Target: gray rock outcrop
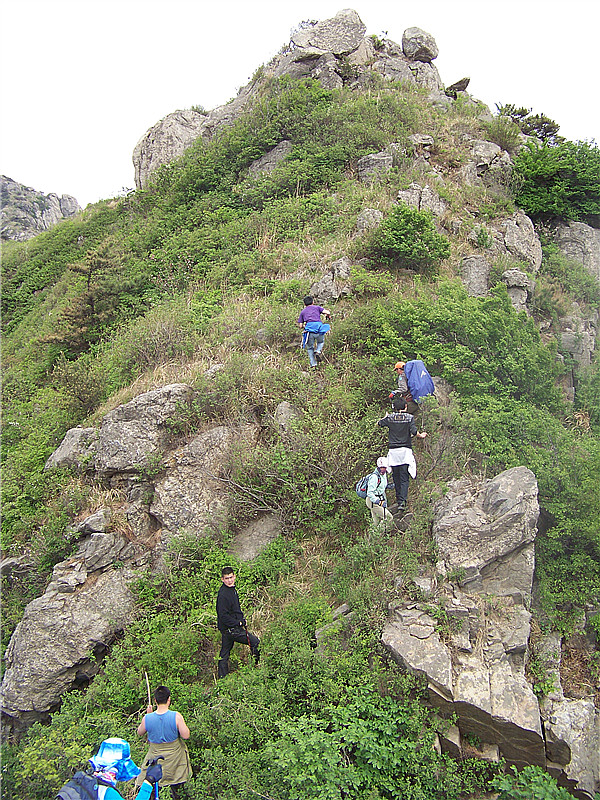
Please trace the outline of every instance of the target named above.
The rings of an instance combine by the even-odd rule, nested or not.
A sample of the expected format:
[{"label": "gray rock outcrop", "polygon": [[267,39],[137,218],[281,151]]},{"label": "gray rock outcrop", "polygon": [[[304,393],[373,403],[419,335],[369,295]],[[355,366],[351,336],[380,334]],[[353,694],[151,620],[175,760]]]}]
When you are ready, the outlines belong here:
[{"label": "gray rock outcrop", "polygon": [[282,528],[281,519],[275,514],[269,514],[259,517],[235,535],[229,550],[244,562],[255,558],[272,542],[281,534]]},{"label": "gray rock outcrop", "polygon": [[[46,468],[69,467],[83,471],[121,493],[116,519],[108,506],[98,509],[70,528],[72,536],[79,540],[76,554],[55,567],[45,594],[30,603],[14,633],[6,654],[7,667],[2,686],[3,709],[10,728],[21,729],[55,711],[64,692],[90,680],[99,668],[99,661],[120,631],[137,616],[136,602],[129,588],[138,567],[164,568],[164,551],[172,536],[183,533],[202,536],[226,519],[228,485],[222,474],[236,444],[257,442],[258,425],[246,425],[239,428],[216,426],[199,434],[187,444],[179,447],[168,425],[192,402],[194,391],[186,384],[173,384],[141,394],[105,415],[98,428],[78,428],[68,431],[63,441],[47,462]],[[271,512],[240,531],[233,544],[241,558],[251,559],[281,532],[281,521]],[[5,576],[28,566],[17,558],[2,564]]]},{"label": "gray rock outcrop", "polygon": [[56,193],[45,194],[20,184],[5,175],[0,176],[1,220],[0,235],[3,240],[26,241],[53,227],[62,220],[74,217],[81,209],[77,201],[74,197],[65,194],[59,197]]},{"label": "gray rock outcrop", "polygon": [[510,596],[517,602],[527,602],[531,595],[534,561],[534,543],[539,512],[537,482],[533,473],[525,467],[517,467],[506,471],[481,485],[473,485],[467,478],[449,483],[449,491],[437,507],[433,527],[440,560],[439,569],[443,573],[451,569],[463,571],[460,587],[491,595]]},{"label": "gray rock outcrop", "polygon": [[373,183],[379,179],[392,169],[393,165],[393,154],[385,149],[384,151],[367,155],[359,159],[357,163],[357,170],[358,178],[361,183],[369,184]]},{"label": "gray rock outcrop", "polygon": [[160,459],[171,438],[167,423],[174,417],[180,406],[190,405],[194,390],[184,384],[173,384],[139,395],[129,402],[108,413],[102,420],[94,448],[93,465],[95,472],[102,477],[107,477],[116,473],[136,473],[155,466],[154,462]]},{"label": "gray rock outcrop", "polygon": [[289,140],[284,140],[263,156],[252,163],[248,169],[249,174],[253,176],[261,174],[268,174],[276,169],[278,165],[282,162],[291,151],[293,146]]},{"label": "gray rock outcrop", "polygon": [[461,276],[469,295],[477,297],[486,296],[489,286],[489,278],[491,267],[490,263],[484,256],[476,255],[471,255],[463,258],[461,264]]},{"label": "gray rock outcrop", "polygon": [[356,222],[355,232],[357,236],[361,236],[368,231],[376,229],[379,226],[383,219],[384,214],[380,210],[367,208],[358,215]]},{"label": "gray rock outcrop", "polygon": [[477,185],[492,186],[496,184],[504,186],[508,183],[512,173],[512,161],[508,153],[494,143],[486,140],[476,140],[466,135],[465,140],[470,147],[470,159],[461,169],[460,174],[463,181],[468,185]]},{"label": "gray rock outcrop", "polygon": [[[381,637],[384,645],[406,670],[426,676],[431,701],[443,715],[456,715],[457,726],[439,743],[443,751],[459,755],[462,751],[461,737],[475,734],[483,744],[479,754],[497,760],[498,755],[520,768],[531,763],[549,769],[578,796],[589,798],[598,787],[598,711],[591,702],[567,701],[560,690],[553,694],[542,711],[525,674],[530,632],[530,604],[534,566],[534,541],[539,510],[535,475],[525,467],[516,467],[486,481],[466,478],[451,482],[447,495],[436,505],[433,530],[439,556],[436,575],[424,575],[416,581],[429,603],[394,601]],[[432,598],[437,604],[438,614],[432,614]],[[447,621],[440,630],[440,616]]]},{"label": "gray rock outcrop", "polygon": [[44,469],[48,470],[54,468],[68,468],[73,467],[80,470],[84,469],[91,463],[98,434],[96,428],[85,428],[77,427],[68,430],[59,446],[51,455],[46,462]]},{"label": "gray rock outcrop", "polygon": [[583,265],[590,274],[600,281],[600,229],[591,227],[581,222],[570,222],[558,226],[554,234],[554,238],[559,248],[564,255]]},{"label": "gray rock outcrop", "polygon": [[291,41],[295,48],[310,52],[316,51],[320,54],[329,53],[338,56],[347,55],[356,50],[363,40],[366,29],[358,14],[353,9],[346,9],[341,11],[332,19],[306,25],[293,34]]},{"label": "gray rock outcrop", "polygon": [[207,114],[190,109],[177,111],[168,115],[151,127],[137,143],[133,151],[134,175],[135,185],[138,189],[144,187],[150,174],[163,165],[167,164],[181,156],[185,150],[197,139],[202,136],[207,124]]},{"label": "gray rock outcrop", "polygon": [[517,269],[511,269],[505,271],[502,275],[502,280],[505,284],[512,304],[515,310],[528,312],[527,304],[535,288],[535,282],[528,277],[527,274]]},{"label": "gray rock outcrop", "polygon": [[154,496],[148,512],[161,524],[163,544],[174,535],[183,532],[200,536],[205,535],[225,521],[226,515],[227,487],[220,479],[222,467],[229,456],[234,443],[244,440],[255,440],[257,431],[253,425],[241,430],[236,430],[223,426],[218,426],[197,436],[187,445],[174,451],[164,459],[165,475],[154,484]]},{"label": "gray rock outcrop", "polygon": [[399,191],[397,196],[398,202],[402,202],[420,211],[430,211],[435,217],[441,217],[449,208],[449,203],[440,196],[437,191],[428,185],[423,186],[417,183],[411,183],[407,189]]},{"label": "gray rock outcrop", "polygon": [[540,239],[530,218],[518,209],[512,216],[489,228],[483,225],[479,225],[469,232],[467,239],[475,247],[485,247],[491,255],[499,257],[505,262],[511,262],[523,265],[530,271],[535,273],[539,270],[542,260],[542,249]]},{"label": "gray rock outcrop", "polygon": [[572,313],[568,315],[559,319],[560,338],[560,348],[569,353],[577,364],[585,367],[590,365],[594,354],[600,315],[596,309],[586,313],[575,303]]},{"label": "gray rock outcrop", "polygon": [[[58,706],[62,694],[75,686],[85,685],[99,669],[101,658],[117,635],[137,617],[136,602],[128,586],[135,575],[132,565],[144,563],[145,554],[117,533],[97,533],[83,540],[76,555],[55,566],[51,582],[43,595],[29,603],[12,636],[5,655],[7,668],[2,683],[2,710],[16,729],[23,728],[35,721],[43,719]],[[118,569],[114,568],[116,562],[128,561],[129,566]]]},{"label": "gray rock outcrop", "polygon": [[540,240],[530,219],[519,209],[513,216],[502,223],[501,229],[503,233],[504,244],[508,252],[515,258],[526,262],[537,273],[542,261],[542,250]]},{"label": "gray rock outcrop", "polygon": [[409,59],[415,61],[430,62],[436,58],[439,53],[437,45],[433,37],[421,29],[416,27],[410,27],[404,33],[402,39],[402,48],[405,56]]},{"label": "gray rock outcrop", "polygon": [[343,296],[351,294],[350,276],[351,262],[347,257],[342,257],[331,264],[329,269],[320,280],[313,284],[310,289],[310,294],[317,303],[321,304],[336,300]]}]

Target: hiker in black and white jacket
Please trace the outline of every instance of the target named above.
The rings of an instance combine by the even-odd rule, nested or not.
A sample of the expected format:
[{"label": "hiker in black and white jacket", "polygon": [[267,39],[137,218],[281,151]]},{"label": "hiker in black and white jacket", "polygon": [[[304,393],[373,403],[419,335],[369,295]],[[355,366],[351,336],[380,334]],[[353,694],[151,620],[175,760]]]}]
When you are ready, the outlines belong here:
[{"label": "hiker in black and white jacket", "polygon": [[424,432],[418,432],[413,415],[406,411],[406,402],[400,395],[395,395],[392,400],[392,413],[377,421],[378,426],[388,428],[388,453],[387,462],[390,466],[393,475],[398,511],[402,512],[406,509],[408,494],[409,480],[416,477],[416,463],[412,448],[412,437],[424,438],[428,435]]}]

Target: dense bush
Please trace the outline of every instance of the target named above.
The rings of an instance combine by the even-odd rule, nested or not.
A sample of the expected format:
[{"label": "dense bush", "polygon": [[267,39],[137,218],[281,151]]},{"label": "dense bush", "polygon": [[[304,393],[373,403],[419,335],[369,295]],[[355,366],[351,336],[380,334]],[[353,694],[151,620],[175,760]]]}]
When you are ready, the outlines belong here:
[{"label": "dense bush", "polygon": [[369,256],[384,265],[401,267],[423,272],[433,271],[441,261],[450,255],[450,246],[448,240],[436,230],[431,213],[417,210],[403,204],[394,207],[377,229],[370,241]]},{"label": "dense bush", "polygon": [[600,151],[595,143],[566,141],[555,146],[531,143],[521,150],[515,159],[516,193],[515,198],[517,203],[524,211],[535,219],[546,219],[559,216],[564,219],[585,221],[590,217],[600,214]]}]

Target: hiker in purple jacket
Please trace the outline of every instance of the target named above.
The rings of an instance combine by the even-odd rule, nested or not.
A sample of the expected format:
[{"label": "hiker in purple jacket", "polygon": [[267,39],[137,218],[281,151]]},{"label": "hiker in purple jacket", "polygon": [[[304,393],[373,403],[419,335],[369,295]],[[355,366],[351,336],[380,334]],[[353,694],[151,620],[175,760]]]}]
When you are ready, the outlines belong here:
[{"label": "hiker in purple jacket", "polygon": [[304,308],[300,313],[298,320],[298,325],[303,330],[302,347],[306,349],[308,353],[311,367],[316,368],[322,359],[321,354],[324,344],[325,335],[330,329],[330,324],[321,321],[321,315],[324,315],[327,320],[330,316],[331,312],[321,306],[313,305],[313,296],[308,296],[304,298]]}]

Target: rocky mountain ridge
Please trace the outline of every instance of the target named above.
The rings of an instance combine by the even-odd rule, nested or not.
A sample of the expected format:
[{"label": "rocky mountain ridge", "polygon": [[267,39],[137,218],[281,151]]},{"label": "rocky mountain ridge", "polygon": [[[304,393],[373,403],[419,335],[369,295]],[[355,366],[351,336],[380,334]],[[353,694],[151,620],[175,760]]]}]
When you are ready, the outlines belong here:
[{"label": "rocky mountain ridge", "polygon": [[[429,90],[431,102],[443,106],[449,104],[451,95],[456,96],[456,90],[451,87],[445,92],[437,69],[432,62],[438,56],[438,48],[432,36],[416,27],[408,28],[404,33],[401,45],[389,40],[365,36],[366,27],[354,9],[346,9],[338,13],[334,18],[304,25],[292,35],[291,41],[267,64],[258,70],[254,78],[228,103],[207,112],[192,110],[174,111],[147,131],[138,142],[133,153],[136,188],[144,188],[155,169],[180,157],[198,138],[208,141],[218,132],[235,121],[252,103],[271,80],[287,76],[292,78],[313,77],[325,88],[337,88],[346,85],[362,88],[368,87],[370,74],[375,73],[390,81],[401,81]],[[468,83],[468,79],[461,83],[463,93]]]},{"label": "rocky mountain ridge", "polygon": [[64,194],[59,197],[56,193],[45,194],[23,185],[6,176],[0,176],[0,190],[1,220],[0,235],[3,240],[26,241],[51,228],[64,219],[73,218],[81,209],[76,199],[70,195]]},{"label": "rocky mountain ridge", "polygon": [[[67,693],[102,679],[102,661],[144,612],[135,591],[141,579],[158,582],[170,569],[170,555],[188,537],[200,551],[206,541],[225,542],[236,563],[252,562],[270,543],[281,544],[292,531],[279,506],[254,493],[253,515],[234,517],[233,459],[254,451],[299,452],[310,441],[312,389],[339,429],[338,412],[352,406],[342,391],[361,392],[343,370],[344,359],[366,345],[346,331],[332,348],[332,361],[316,374],[303,373],[292,306],[307,291],[322,305],[334,304],[336,322],[369,323],[371,309],[359,277],[374,282],[373,309],[399,340],[404,335],[384,312],[423,277],[410,270],[365,269],[363,246],[396,208],[429,212],[436,231],[453,243],[449,272],[462,306],[483,321],[486,304],[503,302],[495,324],[538,332],[561,348],[544,362],[550,371],[560,358],[572,366],[561,372],[564,395],[574,401],[578,370],[594,363],[599,312],[590,304],[569,301],[552,320],[540,318],[535,285],[544,281],[542,232],[523,211],[508,202],[485,215],[477,205],[481,198],[509,185],[514,163],[510,152],[485,137],[487,128],[461,119],[451,158],[444,158],[444,125],[408,132],[401,145],[391,136],[346,166],[354,202],[338,218],[347,234],[321,250],[306,245],[287,273],[281,266],[287,252],[274,252],[271,270],[261,261],[260,280],[218,295],[220,307],[203,316],[211,300],[210,281],[187,299],[188,318],[173,316],[170,306],[134,330],[141,348],[171,337],[162,360],[146,360],[140,372],[129,366],[144,383],[120,384],[130,402],[114,387],[91,406],[93,417],[78,414],[53,437],[43,476],[58,484],[67,469],[75,482],[101,490],[101,501],[83,501],[62,535],[68,544],[40,595],[28,604],[6,651],[2,698],[5,729],[21,734],[35,721],[49,722]],[[581,696],[561,677],[568,641],[558,632],[541,635],[535,626],[534,544],[550,525],[536,474],[523,465],[484,477],[486,452],[466,452],[455,481],[440,469],[435,490],[422,501],[433,513],[431,549],[419,553],[420,574],[386,573],[384,597],[394,596],[382,629],[380,611],[374,633],[393,661],[425,682],[431,707],[456,722],[440,728],[435,746],[459,760],[469,755],[547,769],[577,797],[589,799],[600,787],[600,715],[591,695]],[[445,90],[431,62],[438,53],[433,38],[416,28],[407,29],[400,45],[367,36],[356,12],[346,10],[333,19],[300,28],[286,48],[231,103],[210,113],[176,112],[150,131],[136,161],[138,186],[150,188],[155,169],[174,160],[198,137],[207,140],[250,108],[272,75],[318,78],[322,86],[367,88],[373,73],[421,88],[443,118],[457,96],[476,114],[488,115],[465,93],[467,80]],[[558,223],[547,233],[570,259],[596,279],[600,276],[600,231],[582,223]],[[441,448],[459,436],[460,397],[428,361],[436,380],[436,399],[430,418],[440,427],[430,439]],[[245,185],[278,172],[295,147],[286,137],[234,177]],[[63,360],[53,392],[69,391],[73,402],[81,402],[78,382],[103,380],[103,371],[79,372],[79,360]],[[439,349],[452,365],[436,364],[450,382],[462,372],[445,334],[466,347],[445,315],[437,333]],[[20,539],[14,555],[0,564],[8,585],[34,568],[35,556]],[[149,235],[135,255],[156,270],[163,238],[170,234],[159,203],[160,235]],[[343,519],[362,546],[370,536],[341,499],[353,475],[337,491]],[[214,640],[203,641],[205,663],[190,679],[195,691],[210,682]],[[182,209],[173,239],[201,231],[201,216]],[[541,700],[529,667],[540,652],[551,672]],[[244,397],[238,383],[251,384],[256,374],[247,365],[271,366],[281,384],[263,380]],[[357,616],[350,602],[332,611],[333,627],[352,632]],[[496,361],[497,339],[481,337],[500,382],[511,379]],[[270,317],[267,284],[291,293]],[[599,610],[591,604],[584,607],[576,635],[591,637],[589,619]],[[232,395],[248,403],[240,417],[221,413]],[[361,414],[373,414],[378,396],[372,386],[361,398]],[[136,196],[122,200],[117,212],[129,217],[134,232]],[[386,398],[383,375],[372,374],[364,359],[362,367]],[[524,418],[514,420],[516,437],[523,435],[530,407],[523,403]],[[357,451],[342,451],[350,469],[362,458]],[[284,370],[301,374],[301,392]],[[326,199],[339,210],[343,190]],[[15,441],[25,412],[13,417]],[[423,304],[435,303],[433,281]],[[328,631],[315,631],[318,651]],[[335,592],[335,603],[348,599],[348,592]],[[152,200],[152,191],[140,193],[141,203]],[[409,330],[402,349],[414,347]],[[182,359],[175,345],[186,338]],[[424,509],[417,525],[429,525]],[[182,252],[173,247],[173,268]],[[411,533],[410,518],[399,530]],[[285,478],[294,489],[294,470]],[[293,403],[280,400],[295,391]]]}]

